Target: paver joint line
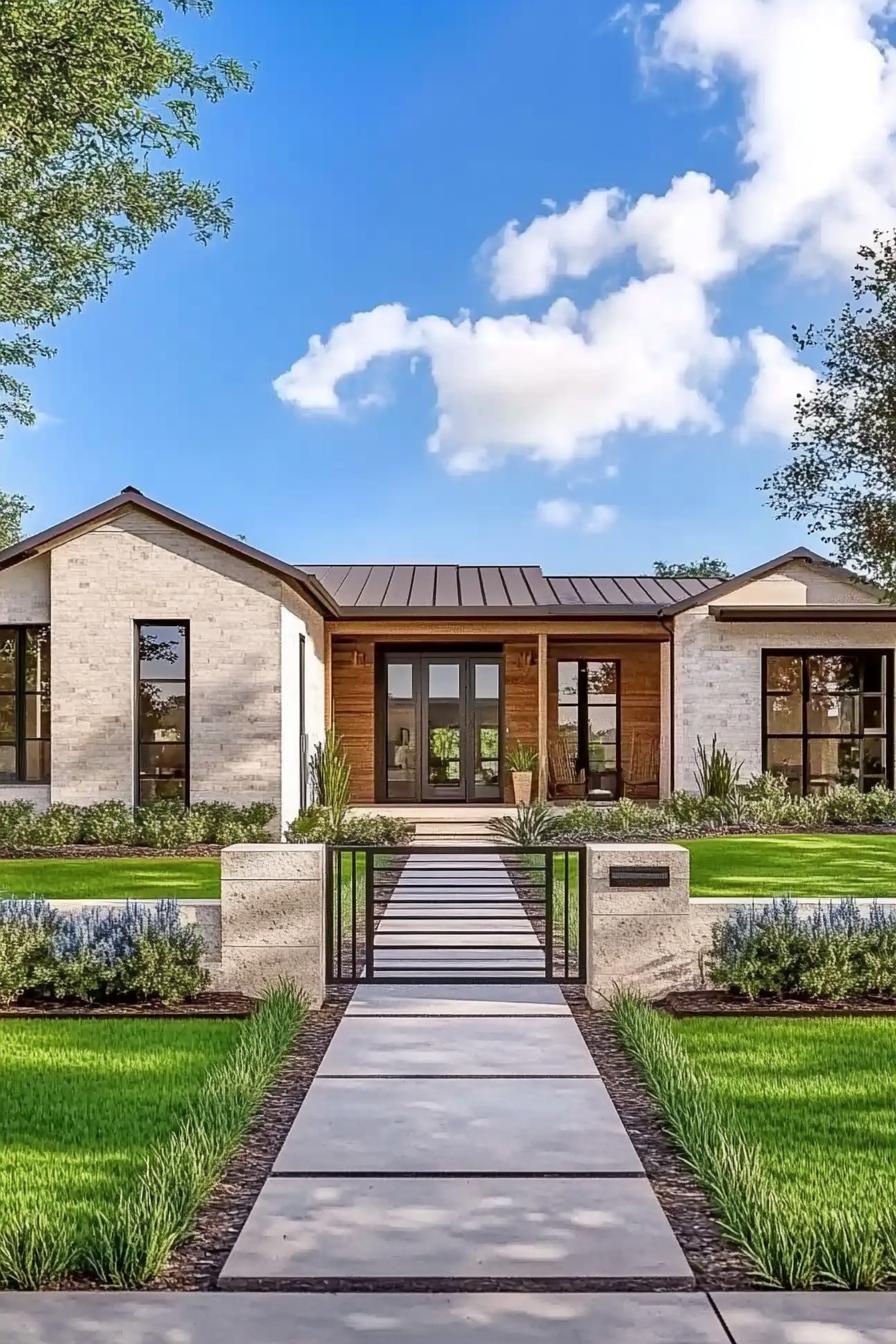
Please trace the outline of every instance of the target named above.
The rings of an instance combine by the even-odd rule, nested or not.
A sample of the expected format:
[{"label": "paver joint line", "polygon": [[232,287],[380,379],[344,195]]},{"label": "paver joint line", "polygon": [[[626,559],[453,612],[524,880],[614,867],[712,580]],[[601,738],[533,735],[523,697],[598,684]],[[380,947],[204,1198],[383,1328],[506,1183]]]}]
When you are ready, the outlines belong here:
[{"label": "paver joint line", "polygon": [[727,1341],[731,1344],[737,1344],[737,1341],[731,1332],[716,1302],[712,1293],[705,1294],[710,1307],[714,1313],[724,1334]]},{"label": "paver joint line", "polygon": [[[495,1179],[554,1180],[574,1177],[591,1180],[612,1179],[628,1179],[647,1180],[645,1171],[615,1170],[559,1171],[465,1170],[438,1172],[439,1178],[446,1180]],[[366,1170],[345,1168],[340,1170],[284,1170],[276,1169],[271,1171],[268,1179],[275,1180],[287,1178],[304,1179],[311,1177],[329,1179],[377,1179],[385,1176],[398,1180],[418,1180],[431,1178],[434,1174],[431,1170],[401,1171]]]}]

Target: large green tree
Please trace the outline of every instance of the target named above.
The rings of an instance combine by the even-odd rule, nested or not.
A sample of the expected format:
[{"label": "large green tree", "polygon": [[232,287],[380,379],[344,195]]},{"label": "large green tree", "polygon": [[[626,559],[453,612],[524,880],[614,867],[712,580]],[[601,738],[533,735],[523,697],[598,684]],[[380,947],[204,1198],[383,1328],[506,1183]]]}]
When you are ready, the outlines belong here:
[{"label": "large green tree", "polygon": [[0,490],[0,550],[20,540],[23,532],[23,518],[34,509],[22,494],[10,493]]},{"label": "large green tree", "polygon": [[163,29],[173,10],[211,13],[212,0],[168,0],[165,12],[144,0],[0,0],[0,432],[11,418],[32,424],[34,416],[28,388],[14,370],[32,366],[39,356],[52,353],[39,331],[94,299],[103,299],[116,273],[128,270],[155,236],[186,220],[201,243],[228,230],[230,202],[222,198],[217,185],[190,180],[170,162],[181,149],[198,147],[197,119],[200,100],[216,101],[229,90],[248,88],[249,76],[235,60],[219,57],[203,64]]},{"label": "large green tree", "polygon": [[832,549],[837,560],[879,584],[891,600],[896,600],[896,234],[877,232],[871,245],[861,248],[852,281],[852,298],[829,323],[794,337],[800,352],[811,352],[819,376],[813,393],[797,399],[790,459],[762,483],[777,517],[802,521]]},{"label": "large green tree", "polygon": [[654,561],[654,577],[665,578],[700,577],[731,578],[731,572],[723,560],[716,558],[705,556],[699,560],[690,562],[674,563],[659,561]]}]

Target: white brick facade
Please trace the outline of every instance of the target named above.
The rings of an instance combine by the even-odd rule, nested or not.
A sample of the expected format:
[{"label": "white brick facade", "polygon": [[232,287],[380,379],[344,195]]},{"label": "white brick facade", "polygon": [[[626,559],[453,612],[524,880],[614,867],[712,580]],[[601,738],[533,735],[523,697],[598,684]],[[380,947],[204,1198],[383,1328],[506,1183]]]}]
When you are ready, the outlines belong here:
[{"label": "white brick facade", "polygon": [[[704,605],[676,616],[674,624],[674,784],[677,789],[694,790],[694,752],[698,737],[708,744],[716,733],[720,744],[743,762],[743,779],[762,770],[762,713],[761,670],[763,649],[894,649],[894,625],[887,621],[823,621],[717,622]],[[867,605],[870,597],[862,588],[817,572],[807,565],[797,564],[726,595],[713,605],[799,606]]]},{"label": "white brick facade", "polygon": [[[60,543],[47,554],[18,564],[0,575],[0,623],[49,623],[51,631],[51,800],[85,804],[106,798],[133,802],[135,785],[135,621],[184,621],[190,624],[190,789],[192,799],[220,799],[239,804],[265,800],[277,804],[279,822],[289,820],[299,805],[299,636],[305,635],[306,729],[314,741],[323,728],[323,618],[277,576],[135,508]],[[47,802],[47,788],[8,785],[1,793]]]}]

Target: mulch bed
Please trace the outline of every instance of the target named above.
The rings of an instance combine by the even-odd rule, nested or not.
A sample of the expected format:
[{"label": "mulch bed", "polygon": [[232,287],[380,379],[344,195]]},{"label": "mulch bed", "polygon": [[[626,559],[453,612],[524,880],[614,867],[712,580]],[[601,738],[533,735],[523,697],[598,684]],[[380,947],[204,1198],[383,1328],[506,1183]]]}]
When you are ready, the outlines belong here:
[{"label": "mulch bed", "polygon": [[206,1291],[216,1288],[217,1279],[270,1170],[323,1058],[355,986],[329,987],[326,1004],[319,1010],[309,1013],[284,1066],[270,1090],[241,1147],[225,1171],[213,1195],[200,1216],[189,1240],[175,1252],[161,1277],[147,1286],[147,1290]]},{"label": "mulch bed", "polygon": [[115,1018],[202,1018],[247,1017],[255,1011],[257,1000],[238,993],[208,993],[198,994],[194,1000],[168,1006],[160,1002],[130,1003],[123,1002],[91,1005],[57,1001],[21,999],[14,1004],[0,1009],[0,1019]]},{"label": "mulch bed", "polygon": [[156,858],[216,858],[220,856],[222,846],[215,844],[200,844],[168,849],[144,846],[110,845],[80,845],[11,848],[7,846],[0,846],[0,859],[86,859],[131,858],[139,859]]},{"label": "mulch bed", "polygon": [[638,1071],[617,1039],[608,1014],[591,1010],[580,985],[563,985],[564,995],[661,1205],[695,1275],[697,1290],[710,1291],[754,1289],[760,1286],[745,1255],[725,1239],[706,1196],[662,1128],[657,1109],[645,1089]]},{"label": "mulch bed", "polygon": [[745,997],[722,990],[718,991],[684,991],[671,993],[656,1002],[655,1006],[676,1017],[697,1016],[799,1017],[882,1016],[896,1016],[896,1000],[866,997],[834,1002],[784,998],[750,1000]]}]

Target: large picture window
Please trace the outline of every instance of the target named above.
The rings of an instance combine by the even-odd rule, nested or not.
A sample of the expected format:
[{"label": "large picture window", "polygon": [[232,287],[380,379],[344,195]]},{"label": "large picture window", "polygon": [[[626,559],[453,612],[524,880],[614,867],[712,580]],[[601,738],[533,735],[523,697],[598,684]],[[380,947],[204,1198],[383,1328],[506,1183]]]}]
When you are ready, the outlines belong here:
[{"label": "large picture window", "polygon": [[763,760],[765,770],[785,776],[793,793],[824,793],[839,784],[853,785],[864,791],[891,781],[890,706],[892,671],[891,655],[881,651],[768,651],[763,660],[764,733]]},{"label": "large picture window", "polygon": [[0,630],[0,782],[46,783],[50,777],[50,635],[48,626],[2,626]]},{"label": "large picture window", "polygon": [[137,692],[137,802],[144,803],[163,798],[188,803],[189,790],[189,629],[186,623],[139,622],[137,626],[138,681]]}]

